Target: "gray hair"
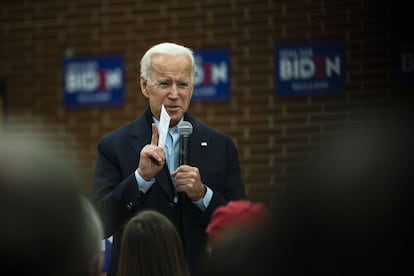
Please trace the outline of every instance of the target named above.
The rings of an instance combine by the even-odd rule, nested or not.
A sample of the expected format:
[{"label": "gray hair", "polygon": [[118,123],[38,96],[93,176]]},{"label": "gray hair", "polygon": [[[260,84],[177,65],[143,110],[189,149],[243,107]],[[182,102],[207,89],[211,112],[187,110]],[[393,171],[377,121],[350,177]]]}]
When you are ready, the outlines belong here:
[{"label": "gray hair", "polygon": [[193,80],[195,76],[195,63],[193,53],[191,49],[184,46],[173,43],[167,42],[163,42],[165,43],[160,43],[155,45],[148,49],[142,58],[140,64],[140,73],[143,78],[147,80],[149,79],[151,67],[151,56],[154,54],[162,54],[176,56],[182,55],[186,55],[190,58],[191,64],[191,76]]}]

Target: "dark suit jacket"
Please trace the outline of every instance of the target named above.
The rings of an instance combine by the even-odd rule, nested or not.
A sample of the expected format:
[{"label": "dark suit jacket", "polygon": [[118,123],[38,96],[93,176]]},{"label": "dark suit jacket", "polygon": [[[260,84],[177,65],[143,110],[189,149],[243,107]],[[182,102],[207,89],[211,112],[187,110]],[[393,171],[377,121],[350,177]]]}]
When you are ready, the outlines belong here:
[{"label": "dark suit jacket", "polygon": [[246,198],[244,187],[241,177],[240,165],[236,148],[230,137],[225,134],[191,118],[187,113],[183,118],[193,124],[193,132],[191,136],[190,165],[199,168],[201,179],[204,184],[213,190],[213,197],[207,209],[202,212],[186,196],[181,196],[177,204],[172,203],[174,192],[170,175],[166,165],[155,177],[156,181],[144,195],[139,191],[134,173],[139,163],[140,151],[145,145],[150,143],[152,134],[151,125],[153,121],[151,112],[148,108],[137,120],[121,127],[101,139],[98,145],[98,155],[96,164],[92,199],[103,221],[106,237],[113,235],[112,255],[108,276],[116,275],[122,231],[125,224],[137,211],[145,209],[154,209],[165,215],[173,222],[182,238],[185,252],[192,275],[198,275],[200,257],[204,255],[206,239],[205,230],[210,220],[211,214],[217,207],[225,204],[230,200]]}]

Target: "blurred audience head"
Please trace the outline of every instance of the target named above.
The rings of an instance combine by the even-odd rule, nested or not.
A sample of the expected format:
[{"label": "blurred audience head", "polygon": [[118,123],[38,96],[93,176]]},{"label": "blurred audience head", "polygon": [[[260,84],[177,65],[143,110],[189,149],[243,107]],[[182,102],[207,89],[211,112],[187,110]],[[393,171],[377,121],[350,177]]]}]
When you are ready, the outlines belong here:
[{"label": "blurred audience head", "polygon": [[203,265],[203,269],[204,275],[213,275],[218,276],[223,275],[266,275],[270,253],[264,250],[263,243],[268,233],[267,231],[272,222],[270,210],[263,203],[257,203],[247,200],[236,200],[231,201],[227,204],[216,209],[213,213],[209,224],[206,230],[208,238],[207,250]]},{"label": "blurred audience head", "polygon": [[226,231],[233,228],[252,228],[259,227],[270,224],[271,220],[271,214],[269,209],[262,203],[257,203],[247,200],[234,200],[225,205],[218,207],[213,213],[209,224],[206,229],[209,242],[212,243],[221,235]]},{"label": "blurred audience head", "polygon": [[22,140],[11,135],[0,136],[0,216],[3,222],[0,228],[0,257],[4,271],[12,271],[14,275],[99,275],[100,267],[100,239],[102,239],[102,227],[94,209],[82,195],[82,187],[76,174],[64,161],[51,154],[44,146],[28,139]]},{"label": "blurred audience head", "polygon": [[282,193],[275,202],[275,216],[274,243],[269,243],[274,250],[274,267],[276,275],[301,275],[308,274],[329,275],[372,274],[391,275],[406,268],[412,274],[411,262],[406,261],[412,248],[413,216],[413,154],[414,138],[413,125],[409,118],[411,113],[398,111],[374,120],[345,128],[334,137],[319,151],[312,156],[312,162],[304,172],[285,179]]},{"label": "blurred audience head", "polygon": [[156,211],[150,210],[143,210],[129,220],[125,227],[122,239],[120,258],[117,275],[120,276],[146,275],[151,276],[166,275],[175,276],[184,276],[188,275],[188,271],[184,255],[183,247],[179,236],[173,224],[169,221],[167,217]]},{"label": "blurred audience head", "polygon": [[92,204],[87,197],[82,196],[81,200],[83,205],[83,221],[81,222],[82,228],[83,233],[81,235],[83,247],[82,252],[84,252],[84,256],[81,260],[85,260],[85,265],[83,265],[86,269],[86,275],[101,275],[101,271],[103,266],[104,260],[104,254],[101,249],[102,245],[102,241],[104,238],[104,232],[102,223],[100,218],[97,212]]},{"label": "blurred audience head", "polygon": [[203,276],[225,276],[229,275],[248,276],[259,276],[274,275],[270,269],[272,258],[272,253],[268,246],[264,246],[269,242],[271,233],[267,227],[235,227],[227,229],[213,242],[210,254],[203,259]]}]

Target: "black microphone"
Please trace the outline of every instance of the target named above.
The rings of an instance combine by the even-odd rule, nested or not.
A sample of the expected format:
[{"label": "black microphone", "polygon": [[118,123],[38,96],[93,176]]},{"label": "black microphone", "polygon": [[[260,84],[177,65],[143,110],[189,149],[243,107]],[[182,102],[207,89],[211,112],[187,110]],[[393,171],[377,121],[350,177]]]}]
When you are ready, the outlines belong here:
[{"label": "black microphone", "polygon": [[[192,124],[187,121],[183,121],[178,124],[178,132],[180,136],[180,140],[179,159],[179,165],[189,165],[190,163],[190,139],[193,129]],[[178,194],[182,197],[186,196],[185,192],[180,192],[175,194],[174,199],[174,203],[178,203]]]},{"label": "black microphone", "polygon": [[182,121],[182,122],[178,124],[178,131],[180,136],[180,140],[179,161],[179,165],[189,165],[190,163],[190,138],[193,131],[193,128],[191,123],[187,121]]}]

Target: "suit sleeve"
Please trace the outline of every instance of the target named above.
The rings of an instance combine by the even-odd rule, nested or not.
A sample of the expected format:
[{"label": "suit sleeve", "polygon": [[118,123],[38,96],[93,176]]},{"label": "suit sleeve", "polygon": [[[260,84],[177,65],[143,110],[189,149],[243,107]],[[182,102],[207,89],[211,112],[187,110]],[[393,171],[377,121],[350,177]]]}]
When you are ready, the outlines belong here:
[{"label": "suit sleeve", "polygon": [[124,179],[123,178],[116,154],[112,151],[111,143],[108,139],[102,138],[98,144],[97,153],[97,158],[93,182],[93,187],[92,200],[97,210],[100,215],[104,225],[105,237],[109,236],[116,232],[122,224],[126,222],[131,215],[131,211],[135,205],[138,205],[141,195],[138,188],[134,173],[132,173]]},{"label": "suit sleeve", "polygon": [[225,165],[225,175],[224,188],[219,191],[213,188],[213,196],[211,201],[209,205],[204,212],[201,218],[201,223],[207,225],[209,222],[212,214],[215,209],[220,206],[227,204],[227,202],[231,200],[242,199],[248,198],[245,192],[244,184],[241,177],[241,171],[239,159],[237,150],[233,142],[229,136],[225,136],[226,138],[226,152],[225,156],[226,160]]}]

